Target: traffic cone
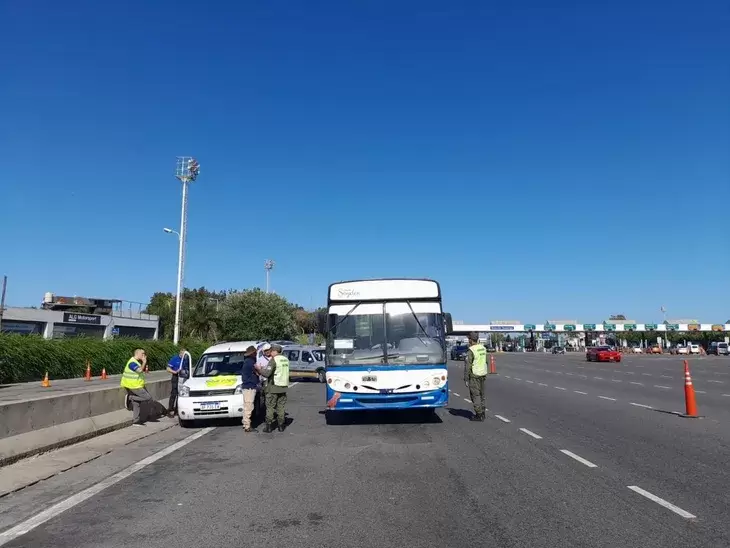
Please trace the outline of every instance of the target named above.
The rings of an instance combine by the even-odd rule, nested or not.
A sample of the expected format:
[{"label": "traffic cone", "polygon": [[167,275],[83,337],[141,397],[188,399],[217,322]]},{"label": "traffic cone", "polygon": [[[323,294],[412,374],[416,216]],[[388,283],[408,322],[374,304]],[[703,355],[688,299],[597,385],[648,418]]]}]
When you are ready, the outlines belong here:
[{"label": "traffic cone", "polygon": [[684,360],[685,391],[686,417],[698,417],[697,407],[694,389],[687,360]]},{"label": "traffic cone", "polygon": [[489,370],[489,374],[497,374],[496,370],[496,366],[495,359],[493,355],[491,355],[490,358]]},{"label": "traffic cone", "polygon": [[108,379],[107,373],[106,372],[105,367],[103,367],[101,375],[101,379],[104,380]]},{"label": "traffic cone", "polygon": [[45,376],[41,384],[42,387],[50,387],[51,385],[48,372],[46,370]]},{"label": "traffic cone", "polygon": [[86,370],[85,375],[84,377],[86,381],[90,381],[92,380],[91,373],[91,368],[89,360],[87,360],[86,363]]}]

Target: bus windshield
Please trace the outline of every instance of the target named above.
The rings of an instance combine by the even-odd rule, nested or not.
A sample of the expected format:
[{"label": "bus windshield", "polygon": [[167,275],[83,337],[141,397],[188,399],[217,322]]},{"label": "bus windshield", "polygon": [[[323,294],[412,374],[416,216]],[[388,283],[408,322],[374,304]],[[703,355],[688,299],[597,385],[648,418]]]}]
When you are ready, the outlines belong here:
[{"label": "bus windshield", "polygon": [[433,302],[390,302],[385,304],[381,303],[363,303],[351,305],[334,305],[330,307],[330,331],[328,335],[327,354],[329,366],[346,365],[427,365],[442,364],[446,363],[444,325],[439,303]]}]

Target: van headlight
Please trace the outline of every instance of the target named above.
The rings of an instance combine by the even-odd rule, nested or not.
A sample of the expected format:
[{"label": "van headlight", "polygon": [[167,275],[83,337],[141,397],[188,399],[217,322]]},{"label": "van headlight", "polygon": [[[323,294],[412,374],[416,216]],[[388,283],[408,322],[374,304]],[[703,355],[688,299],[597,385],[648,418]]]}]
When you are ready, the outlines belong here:
[{"label": "van headlight", "polygon": [[190,393],[190,389],[189,386],[183,385],[179,390],[179,396],[182,397],[189,397]]},{"label": "van headlight", "polygon": [[243,394],[243,385],[241,384],[237,386],[234,391],[234,395],[239,395]]}]

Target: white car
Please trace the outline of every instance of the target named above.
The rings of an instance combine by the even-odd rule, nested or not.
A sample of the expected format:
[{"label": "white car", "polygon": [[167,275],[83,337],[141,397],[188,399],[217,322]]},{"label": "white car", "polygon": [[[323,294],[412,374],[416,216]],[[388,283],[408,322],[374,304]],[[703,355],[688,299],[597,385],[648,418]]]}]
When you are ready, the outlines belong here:
[{"label": "white car", "polygon": [[632,348],[632,353],[640,354],[643,353],[643,349],[641,348],[642,347],[636,346]]},{"label": "white car", "polygon": [[[207,349],[190,372],[190,376],[184,382],[179,390],[178,405],[179,424],[185,427],[198,420],[229,418],[243,418],[243,398],[241,373],[245,350],[250,346],[258,346],[258,341],[241,341],[217,344]],[[254,408],[254,413],[261,410],[263,397],[258,392]]]},{"label": "white car", "polygon": [[685,354],[685,355],[690,353],[690,351],[689,347],[685,346],[678,346],[677,349],[677,354]]}]

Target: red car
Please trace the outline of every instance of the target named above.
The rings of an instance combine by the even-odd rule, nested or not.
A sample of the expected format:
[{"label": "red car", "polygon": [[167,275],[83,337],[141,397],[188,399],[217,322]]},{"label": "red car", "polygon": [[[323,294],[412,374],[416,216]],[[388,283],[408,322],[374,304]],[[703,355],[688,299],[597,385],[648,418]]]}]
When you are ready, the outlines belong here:
[{"label": "red car", "polygon": [[621,354],[609,346],[589,347],[586,352],[586,361],[595,361],[600,362],[604,361],[613,362],[621,362]]}]

